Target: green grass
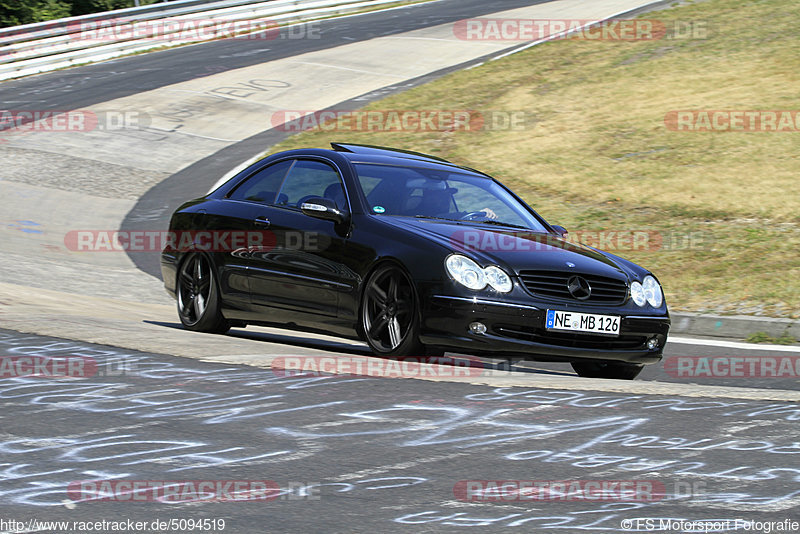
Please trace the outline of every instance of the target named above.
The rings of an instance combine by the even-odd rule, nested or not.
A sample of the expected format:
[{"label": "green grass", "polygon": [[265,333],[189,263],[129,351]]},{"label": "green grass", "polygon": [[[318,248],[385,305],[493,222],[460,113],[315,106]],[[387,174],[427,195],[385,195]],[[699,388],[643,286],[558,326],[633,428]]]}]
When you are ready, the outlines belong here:
[{"label": "green grass", "polygon": [[755,343],[764,343],[775,344],[790,345],[796,343],[797,341],[794,337],[787,335],[783,335],[779,337],[775,337],[771,336],[765,332],[757,332],[749,335],[745,340],[746,342]]},{"label": "green grass", "polygon": [[665,114],[675,110],[800,110],[800,3],[795,0],[709,0],[645,14],[644,18],[666,21],[703,21],[711,30],[706,39],[669,39],[641,42],[557,40],[472,69],[456,72],[433,82],[371,104],[366,110],[469,110],[525,113],[526,121],[523,130],[303,132],[272,148],[271,152],[305,146],[327,146],[330,140],[382,145],[430,153],[484,171],[507,183],[552,223],[564,225],[575,234],[591,230],[648,230],[679,239],[691,234],[706,240],[695,245],[646,251],[617,251],[657,273],[673,310],[800,317],[800,132],[677,132],[665,127]]}]

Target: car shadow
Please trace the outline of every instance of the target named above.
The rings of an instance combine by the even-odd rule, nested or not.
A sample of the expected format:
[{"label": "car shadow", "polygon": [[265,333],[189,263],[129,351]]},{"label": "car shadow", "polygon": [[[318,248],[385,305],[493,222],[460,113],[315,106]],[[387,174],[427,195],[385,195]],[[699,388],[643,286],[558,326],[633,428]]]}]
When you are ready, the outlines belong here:
[{"label": "car shadow", "polygon": [[[330,340],[304,338],[302,334],[296,335],[294,331],[288,330],[286,334],[232,328],[225,336],[269,343],[277,343],[312,349],[329,351],[366,356],[372,355],[366,346],[360,347],[354,342],[338,342]],[[181,323],[145,320],[144,323],[180,330],[186,330]]]},{"label": "car shadow", "polygon": [[371,356],[371,351],[365,346],[361,347],[355,341],[351,342],[340,342],[324,339],[310,339],[301,335],[291,335],[287,329],[287,334],[281,334],[240,329],[231,329],[226,335],[230,337],[282,344],[327,351],[364,356]]},{"label": "car shadow", "polygon": [[[239,328],[232,328],[225,336],[269,343],[275,343],[336,353],[387,359],[391,358],[374,355],[366,345],[360,346],[357,341],[347,341],[339,342],[327,339],[317,339],[305,337],[290,330],[285,333],[264,332]],[[518,373],[563,376],[576,376],[571,372],[534,367],[538,362],[522,360],[513,360],[484,357],[447,352],[444,361],[452,359],[454,365],[465,364],[500,371],[508,371]],[[181,323],[145,320],[144,323],[174,329],[185,330]],[[446,366],[448,363],[439,363]]]}]

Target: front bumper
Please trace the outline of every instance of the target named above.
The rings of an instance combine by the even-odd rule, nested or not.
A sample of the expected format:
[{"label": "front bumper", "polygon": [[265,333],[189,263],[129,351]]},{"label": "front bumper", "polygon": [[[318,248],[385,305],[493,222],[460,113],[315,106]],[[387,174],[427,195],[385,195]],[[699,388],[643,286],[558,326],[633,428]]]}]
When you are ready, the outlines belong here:
[{"label": "front bumper", "polygon": [[[541,307],[483,298],[435,294],[423,299],[420,341],[425,344],[473,353],[518,356],[533,360],[567,361],[586,360],[611,360],[631,363],[650,364],[660,361],[671,322],[667,313],[653,316],[633,314],[607,307],[578,309],[570,307],[573,311],[621,316],[620,332],[618,336],[549,331],[544,328],[546,309],[566,309],[554,303]],[[471,322],[481,322],[488,328],[484,334],[472,333],[469,328]],[[659,344],[653,349],[647,349],[647,341],[655,336]]]}]

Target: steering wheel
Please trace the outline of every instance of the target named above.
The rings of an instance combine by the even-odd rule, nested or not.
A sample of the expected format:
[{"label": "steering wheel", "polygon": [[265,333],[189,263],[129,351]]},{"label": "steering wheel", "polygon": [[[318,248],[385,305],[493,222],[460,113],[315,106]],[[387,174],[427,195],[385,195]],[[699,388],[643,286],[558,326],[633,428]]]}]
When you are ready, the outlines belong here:
[{"label": "steering wheel", "polygon": [[472,211],[459,218],[462,220],[467,220],[486,219],[489,215],[484,211]]}]

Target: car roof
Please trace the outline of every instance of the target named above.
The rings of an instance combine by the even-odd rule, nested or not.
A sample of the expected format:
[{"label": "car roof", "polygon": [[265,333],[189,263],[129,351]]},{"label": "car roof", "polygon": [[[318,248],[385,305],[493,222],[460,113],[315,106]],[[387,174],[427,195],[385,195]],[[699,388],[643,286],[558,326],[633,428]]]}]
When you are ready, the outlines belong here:
[{"label": "car roof", "polygon": [[440,167],[444,166],[474,173],[489,178],[486,174],[471,168],[455,164],[440,157],[417,152],[380,146],[332,142],[331,145],[334,151],[344,156],[353,163],[366,163],[400,165],[408,165],[409,159],[420,163],[425,167],[433,166]]},{"label": "car roof", "polygon": [[364,154],[379,155],[408,158],[409,159],[416,159],[429,160],[444,163],[453,164],[444,158],[417,152],[380,146],[331,142],[331,147],[336,151],[363,155]]}]

